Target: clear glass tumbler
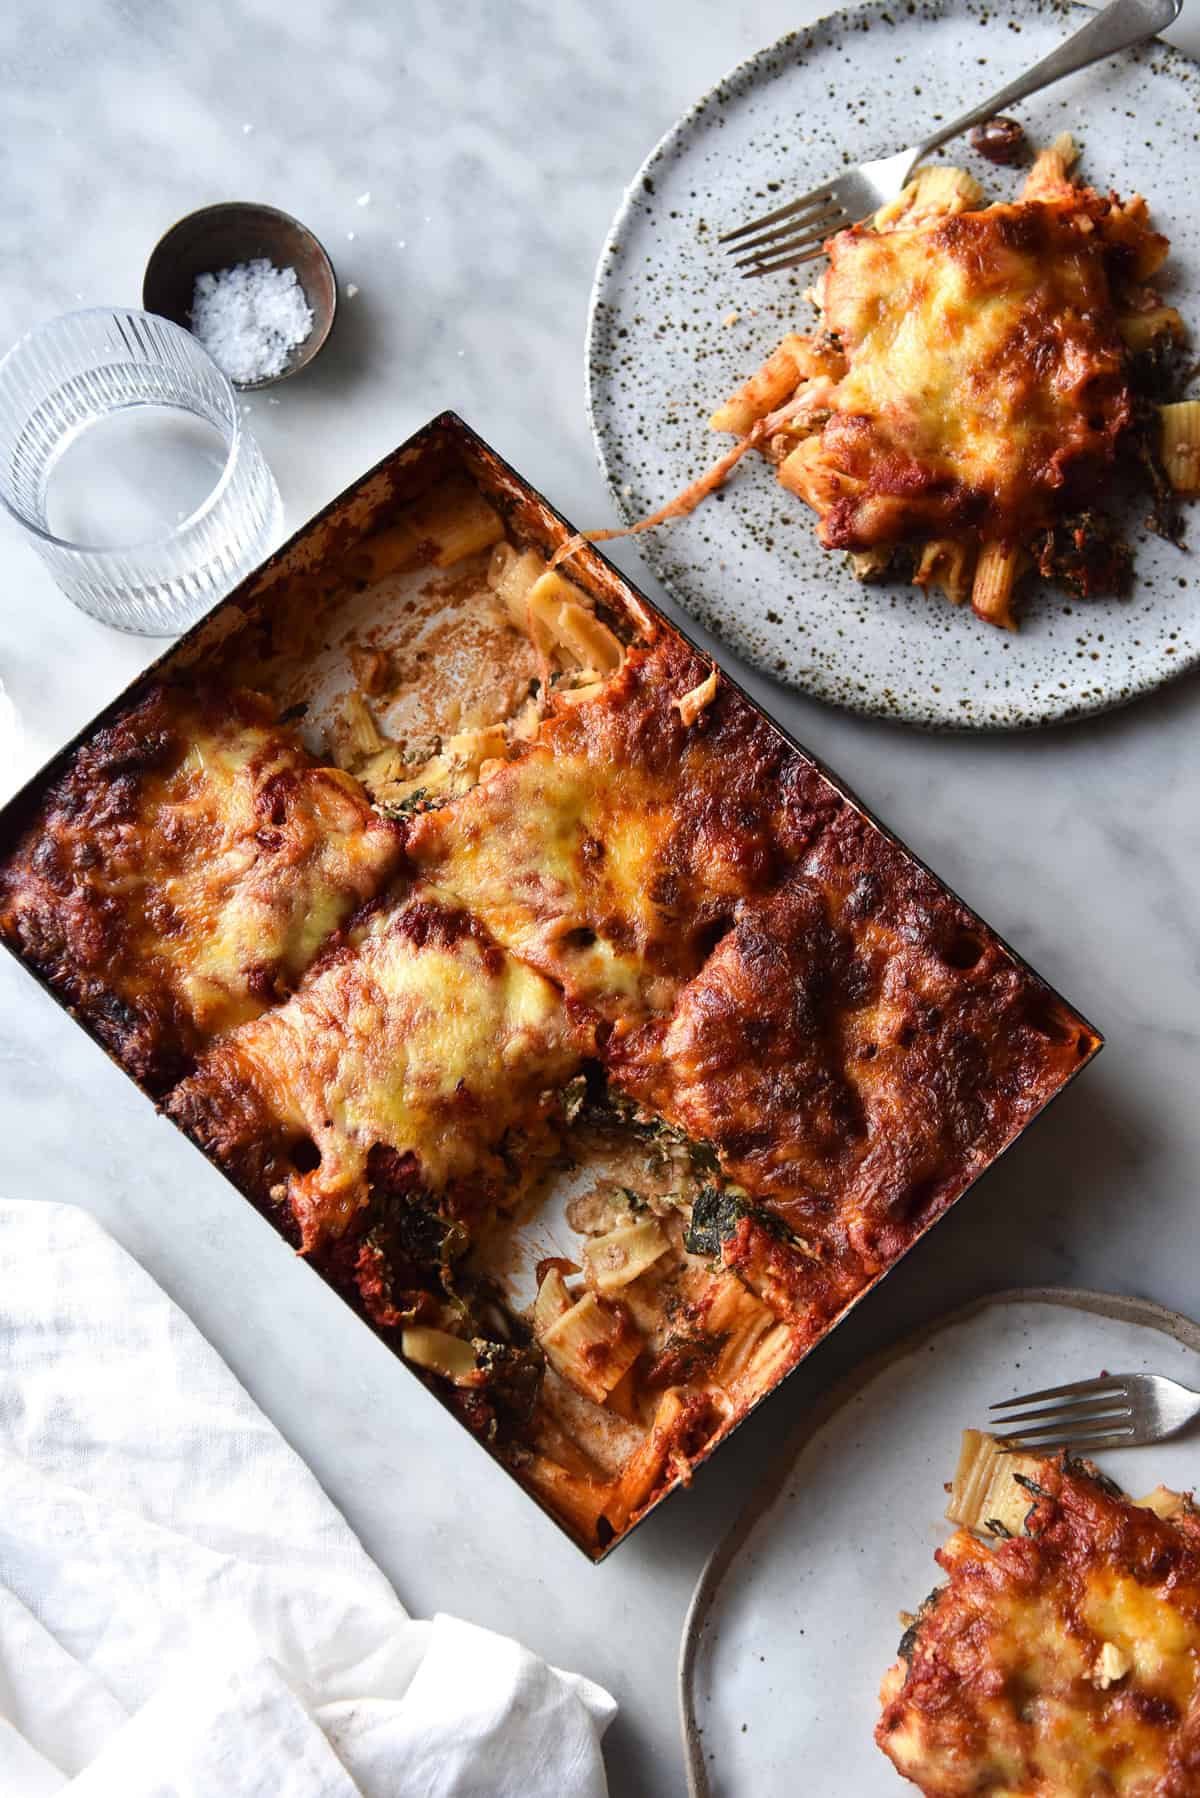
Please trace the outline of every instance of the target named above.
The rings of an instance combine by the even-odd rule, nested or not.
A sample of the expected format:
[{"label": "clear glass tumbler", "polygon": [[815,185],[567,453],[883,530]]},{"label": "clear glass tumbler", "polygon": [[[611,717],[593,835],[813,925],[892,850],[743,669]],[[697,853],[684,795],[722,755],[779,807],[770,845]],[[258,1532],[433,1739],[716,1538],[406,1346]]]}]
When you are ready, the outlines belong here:
[{"label": "clear glass tumbler", "polygon": [[282,510],[278,489],[255,441],[245,429],[232,385],[193,336],[176,324],[143,312],[104,308],[68,314],[28,332],[0,362],[0,501],[26,533],[67,597],[86,613],[120,629],[150,635],[173,634],[187,627],[236,585],[280,541]]}]

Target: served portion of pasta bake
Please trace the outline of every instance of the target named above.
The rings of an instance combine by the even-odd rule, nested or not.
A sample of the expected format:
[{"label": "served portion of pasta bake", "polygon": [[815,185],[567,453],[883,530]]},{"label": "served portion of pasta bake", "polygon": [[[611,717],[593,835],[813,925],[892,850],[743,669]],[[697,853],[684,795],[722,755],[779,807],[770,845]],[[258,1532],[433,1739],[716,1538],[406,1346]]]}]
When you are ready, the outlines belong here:
[{"label": "served portion of pasta bake", "polygon": [[711,426],[764,453],[782,485],[817,512],[819,542],[848,553],[853,573],[864,582],[898,574],[972,607],[988,623],[1016,629],[1015,598],[1023,575],[1034,572],[1080,597],[1120,592],[1131,574],[1131,553],[1111,510],[1114,491],[1134,480],[1152,489],[1156,528],[1178,539],[1175,496],[1200,494],[1200,400],[1175,397],[1184,380],[1184,321],[1150,283],[1168,255],[1168,240],[1150,225],[1145,199],[1104,196],[1071,178],[1076,146],[1065,134],[1036,158],[1017,202],[983,205],[983,190],[967,171],[940,165],[922,168],[897,201],[829,241],[828,266],[810,293],[821,318],[816,333],[788,335],[760,370],[712,416]]},{"label": "served portion of pasta bake", "polygon": [[1032,1798],[1093,1798],[1105,1792],[1128,1798],[1191,1798],[1200,1788],[1200,1516],[1190,1498],[1160,1488],[1134,1503],[1087,1462],[1003,1454],[995,1439],[968,1430],[946,1515],[960,1526],[935,1556],[948,1577],[908,1623],[896,1663],[883,1680],[877,1741],[896,1767],[929,1798],[970,1798],[986,1792]]},{"label": "served portion of pasta bake", "polygon": [[[332,577],[297,582],[267,621],[222,644],[221,665],[169,675],[79,749],[0,868],[0,931],[234,1181],[594,1555],[690,1470],[954,1200],[1098,1047],[1095,1034],[675,633],[631,604],[620,618],[552,567],[460,476],[443,482],[342,557]],[[315,722],[317,689],[333,680],[341,698]]]}]

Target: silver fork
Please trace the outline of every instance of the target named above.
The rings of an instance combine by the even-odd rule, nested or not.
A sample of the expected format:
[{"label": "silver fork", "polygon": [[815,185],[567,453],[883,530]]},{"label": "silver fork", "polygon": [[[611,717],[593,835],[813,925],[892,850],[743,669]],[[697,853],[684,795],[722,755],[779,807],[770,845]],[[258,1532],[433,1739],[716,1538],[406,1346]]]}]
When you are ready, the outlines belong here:
[{"label": "silver fork", "polygon": [[1183,0],[1112,0],[1102,11],[1033,68],[917,146],[847,169],[802,197],[765,214],[718,238],[719,243],[728,245],[746,279],[796,266],[822,254],[826,239],[853,222],[863,220],[900,194],[917,164],[944,143],[1059,79],[1152,37],[1176,20]]},{"label": "silver fork", "polygon": [[[1146,1445],[1175,1435],[1200,1414],[1200,1395],[1171,1379],[1153,1374],[1116,1374],[1032,1392],[990,1406],[991,1411],[1010,1414],[993,1419],[1006,1447],[1011,1451],[1044,1453],[1063,1446],[1079,1452]],[[1013,1406],[1035,1407],[1013,1413]],[[1015,1431],[1012,1424],[1030,1426]]]}]

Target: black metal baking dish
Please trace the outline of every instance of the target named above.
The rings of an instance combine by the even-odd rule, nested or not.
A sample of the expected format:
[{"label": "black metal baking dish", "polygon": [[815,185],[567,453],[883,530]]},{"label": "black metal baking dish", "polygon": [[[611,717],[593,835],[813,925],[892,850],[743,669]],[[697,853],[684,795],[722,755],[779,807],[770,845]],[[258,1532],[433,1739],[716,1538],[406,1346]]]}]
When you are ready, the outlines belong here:
[{"label": "black metal baking dish", "polygon": [[[51,783],[61,774],[77,748],[162,679],[193,675],[220,662],[229,645],[247,631],[263,629],[297,582],[336,562],[389,521],[396,509],[448,472],[464,473],[504,516],[518,538],[549,556],[576,534],[571,525],[456,414],[446,412],[431,421],[306,523],[290,541],[149,667],[49,761],[0,812],[0,857],[9,856]],[[670,632],[689,640],[592,545],[582,545],[573,554],[570,575],[610,617],[622,618],[635,633]],[[793,751],[818,771],[834,791],[918,867],[925,866],[827,769],[748,696],[718,660],[723,678]],[[1102,1046],[1102,1039],[1061,996],[1046,990],[1077,1020],[1082,1034],[1078,1072]],[[782,1379],[777,1379],[694,1456],[697,1463],[707,1457]],[[985,923],[974,920],[980,932],[1030,975],[1034,973]],[[615,1540],[620,1541],[677,1486],[674,1478]],[[831,1323],[830,1329],[889,1271],[893,1261],[872,1279]],[[22,962],[61,1006],[72,1009],[35,968]],[[525,1491],[575,1540],[561,1520],[526,1486]],[[616,1542],[597,1552],[584,1551],[598,1561]],[[1029,1123],[1024,1124],[998,1152],[1003,1153]]]}]

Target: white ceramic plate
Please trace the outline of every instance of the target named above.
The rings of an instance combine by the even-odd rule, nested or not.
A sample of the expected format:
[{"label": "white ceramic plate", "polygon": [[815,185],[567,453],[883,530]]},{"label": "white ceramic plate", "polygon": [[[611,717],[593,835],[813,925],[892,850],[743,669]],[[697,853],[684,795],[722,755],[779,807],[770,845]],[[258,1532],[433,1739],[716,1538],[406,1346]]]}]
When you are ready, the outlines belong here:
[{"label": "white ceramic plate", "polygon": [[[1045,0],[876,0],[786,38],[742,65],[692,109],[656,147],[626,195],[597,268],[588,339],[589,412],[598,453],[618,510],[628,523],[647,515],[708,467],[731,442],[706,431],[707,416],[774,348],[783,334],[812,320],[803,292],[815,267],[744,283],[715,243],[720,232],[825,178],[843,162],[888,153],[996,89],[1054,47],[1087,17],[1086,9]],[[639,540],[649,562],[680,603],[764,671],[835,704],[933,727],[1028,727],[1120,705],[1200,661],[1200,566],[1195,558],[1135,529],[1136,583],[1132,598],[1075,603],[1048,589],[1030,596],[1016,637],[903,583],[863,589],[814,539],[814,516],[756,455],[743,461],[721,498]],[[1033,98],[1020,113],[1034,144],[1070,128],[1082,145],[1081,171],[1099,190],[1144,191],[1174,246],[1164,285],[1200,339],[1200,202],[1196,182],[1200,68],[1178,50],[1160,45],[1101,64]],[[994,168],[957,140],[944,153],[974,169],[991,198],[1012,197],[1021,172]]]},{"label": "white ceramic plate", "polygon": [[[896,1655],[900,1610],[913,1610],[942,1576],[932,1556],[947,1534],[944,1483],[953,1474],[963,1427],[986,1427],[990,1402],[1025,1391],[1113,1371],[1157,1371],[1200,1388],[1200,1327],[1145,1301],[1068,1290],[1042,1289],[997,1295],[931,1326],[854,1374],[805,1424],[776,1473],[717,1549],[699,1582],[684,1632],[681,1660],[681,1708],[691,1788],[697,1798],[752,1798],[800,1790],[830,1798],[897,1798],[913,1789],[896,1774],[873,1741],[879,1682]],[[1170,1443],[1096,1456],[1099,1465],[1135,1496],[1162,1482],[1179,1490],[1200,1486],[1200,1438],[1194,1431]]]}]

